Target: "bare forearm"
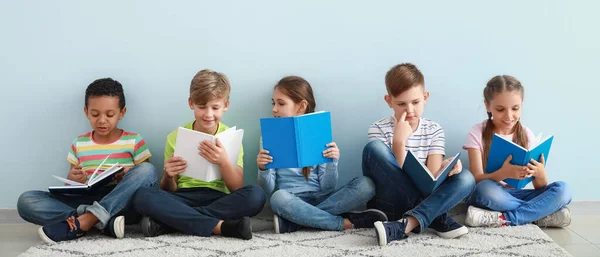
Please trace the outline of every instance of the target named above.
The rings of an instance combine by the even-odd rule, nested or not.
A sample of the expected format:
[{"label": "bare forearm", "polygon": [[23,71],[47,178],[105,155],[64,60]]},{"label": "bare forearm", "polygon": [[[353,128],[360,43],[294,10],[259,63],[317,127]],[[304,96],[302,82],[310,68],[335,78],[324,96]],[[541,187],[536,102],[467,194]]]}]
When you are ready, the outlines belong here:
[{"label": "bare forearm", "polygon": [[544,187],[547,186],[548,182],[546,177],[544,176],[536,176],[533,180],[532,182],[535,189],[539,189]]},{"label": "bare forearm", "polygon": [[504,180],[506,177],[500,172],[499,171],[501,170],[497,170],[496,172],[491,173],[481,172],[477,174],[473,174],[477,184],[478,182],[485,180],[492,180],[498,182]]},{"label": "bare forearm", "polygon": [[160,188],[166,191],[174,192],[175,191],[178,189],[177,182],[177,176],[169,178],[166,173],[164,173],[160,183]]},{"label": "bare forearm", "polygon": [[405,160],[406,154],[405,148],[405,144],[401,143],[394,143],[392,146],[392,152],[393,152],[397,162],[400,167],[402,167]]},{"label": "bare forearm", "polygon": [[223,179],[225,184],[230,191],[233,191],[243,187],[243,173],[239,171],[238,172],[237,166],[235,166],[230,162],[228,161],[220,165],[221,173]]}]

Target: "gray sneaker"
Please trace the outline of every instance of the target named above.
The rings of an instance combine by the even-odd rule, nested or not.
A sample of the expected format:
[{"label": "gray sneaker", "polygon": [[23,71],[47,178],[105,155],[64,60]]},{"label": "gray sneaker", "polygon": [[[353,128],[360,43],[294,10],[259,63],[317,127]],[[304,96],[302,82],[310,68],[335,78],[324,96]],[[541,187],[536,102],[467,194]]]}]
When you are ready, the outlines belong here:
[{"label": "gray sneaker", "polygon": [[565,227],[570,225],[571,221],[571,212],[569,208],[565,206],[561,209],[553,213],[534,222],[534,224],[538,225],[538,226],[543,228],[550,227]]}]

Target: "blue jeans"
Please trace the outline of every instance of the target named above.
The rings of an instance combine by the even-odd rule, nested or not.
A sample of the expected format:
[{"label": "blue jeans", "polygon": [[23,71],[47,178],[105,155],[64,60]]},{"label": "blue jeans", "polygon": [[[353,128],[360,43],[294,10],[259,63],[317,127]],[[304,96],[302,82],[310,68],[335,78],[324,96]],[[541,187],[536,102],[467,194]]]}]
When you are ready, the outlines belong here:
[{"label": "blue jeans", "polygon": [[64,220],[71,216],[79,216],[89,212],[95,215],[100,221],[95,225],[99,229],[103,229],[111,218],[118,214],[126,216],[127,223],[138,220],[139,216],[134,213],[130,206],[131,199],[138,188],[146,186],[155,186],[157,179],[156,170],[154,166],[146,161],[129,170],[118,184],[101,188],[89,195],[53,194],[46,191],[28,191],[22,194],[18,199],[17,208],[20,216],[25,220],[32,223],[40,225],[45,225]]},{"label": "blue jeans", "polygon": [[213,228],[217,225],[220,220],[235,220],[247,216],[255,216],[262,210],[266,198],[263,190],[258,185],[247,185],[228,194],[208,188],[187,188],[179,189],[175,192],[169,192],[153,187],[140,188],[136,193],[133,199],[133,205],[136,211],[144,215],[152,218],[169,227],[185,234],[203,236],[207,237],[211,235]]},{"label": "blue jeans", "polygon": [[560,181],[549,184],[543,188],[537,189],[509,189],[504,187],[497,182],[490,180],[483,180],[478,183],[474,192],[467,200],[467,204],[502,212],[509,225],[518,225],[527,224],[549,215],[553,213],[567,205],[571,202],[572,194],[570,189],[565,182]]},{"label": "blue jeans", "polygon": [[447,178],[430,196],[422,195],[410,177],[400,168],[392,151],[386,144],[380,141],[371,141],[365,147],[363,151],[363,174],[369,177],[375,182],[376,188],[376,194],[373,200],[368,203],[369,208],[376,208],[386,213],[389,220],[396,220],[403,217],[412,216],[417,219],[421,226],[413,232],[420,232],[425,230],[435,219],[444,219],[448,211],[459,203],[472,192],[475,187],[475,179],[468,170],[464,170],[457,174]]},{"label": "blue jeans", "polygon": [[342,187],[334,191],[306,192],[295,195],[285,190],[277,190],[271,197],[270,201],[273,212],[282,217],[301,226],[333,231],[338,231],[343,230],[344,225],[343,218],[339,215],[354,210],[363,205],[375,195],[375,185],[369,178],[362,176],[353,179]]}]

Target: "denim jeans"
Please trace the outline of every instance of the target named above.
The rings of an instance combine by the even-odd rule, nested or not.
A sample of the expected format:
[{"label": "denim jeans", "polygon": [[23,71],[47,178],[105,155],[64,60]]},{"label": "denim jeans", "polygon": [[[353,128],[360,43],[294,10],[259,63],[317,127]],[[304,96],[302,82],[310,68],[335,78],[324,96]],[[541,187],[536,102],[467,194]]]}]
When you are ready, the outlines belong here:
[{"label": "denim jeans", "polygon": [[213,228],[217,225],[220,220],[232,220],[239,219],[246,216],[255,216],[262,210],[266,198],[263,189],[256,185],[247,185],[228,194],[208,188],[186,188],[180,189],[175,192],[169,192],[153,187],[140,188],[136,193],[133,199],[133,205],[135,210],[146,216],[150,217],[169,227],[185,234],[203,236],[211,236]]},{"label": "denim jeans", "polygon": [[376,186],[376,194],[373,200],[368,203],[369,208],[376,208],[386,213],[389,220],[396,220],[403,217],[412,216],[418,220],[421,226],[413,232],[423,231],[431,224],[434,219],[444,219],[447,212],[459,203],[472,192],[475,187],[475,180],[471,173],[467,170],[462,170],[460,173],[447,178],[430,196],[423,195],[412,180],[399,166],[394,155],[389,147],[384,143],[380,141],[371,141],[365,147],[363,151],[363,174],[373,180]]},{"label": "denim jeans", "polygon": [[334,191],[306,192],[305,193],[293,194],[285,190],[277,190],[271,197],[270,201],[273,212],[282,217],[301,226],[333,231],[338,231],[343,230],[344,225],[343,218],[339,215],[356,209],[362,206],[375,195],[375,184],[367,177],[362,176],[353,179],[342,187]]},{"label": "denim jeans", "polygon": [[483,180],[478,183],[475,190],[472,195],[468,197],[467,204],[502,212],[509,225],[518,225],[527,224],[537,220],[553,213],[570,203],[572,196],[571,190],[565,182],[560,181],[549,184],[543,188],[537,189],[509,189],[504,187],[497,182],[490,180]]},{"label": "denim jeans", "polygon": [[55,194],[44,191],[29,191],[22,193],[18,200],[17,207],[20,216],[25,220],[32,223],[40,225],[45,225],[64,220],[71,216],[79,216],[88,212],[94,214],[100,221],[95,225],[99,229],[103,229],[111,218],[118,214],[126,216],[127,223],[133,222],[139,219],[139,215],[136,215],[130,207],[131,200],[138,187],[155,186],[157,179],[156,170],[154,166],[146,161],[130,169],[118,184],[101,188],[89,195],[59,194]]}]

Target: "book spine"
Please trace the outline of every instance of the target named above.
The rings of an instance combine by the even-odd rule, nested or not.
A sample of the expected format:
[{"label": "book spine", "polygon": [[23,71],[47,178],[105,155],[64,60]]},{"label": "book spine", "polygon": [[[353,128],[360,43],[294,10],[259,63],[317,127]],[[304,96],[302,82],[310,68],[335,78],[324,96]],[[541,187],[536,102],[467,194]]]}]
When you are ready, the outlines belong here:
[{"label": "book spine", "polygon": [[302,152],[301,145],[299,141],[300,141],[300,120],[298,117],[294,117],[293,122],[294,120],[294,128],[295,144],[297,156],[297,162],[296,166],[300,168],[302,163],[303,165]]}]

